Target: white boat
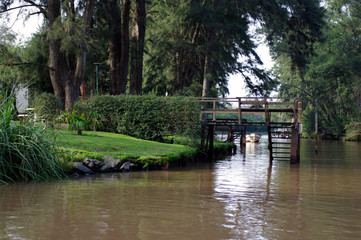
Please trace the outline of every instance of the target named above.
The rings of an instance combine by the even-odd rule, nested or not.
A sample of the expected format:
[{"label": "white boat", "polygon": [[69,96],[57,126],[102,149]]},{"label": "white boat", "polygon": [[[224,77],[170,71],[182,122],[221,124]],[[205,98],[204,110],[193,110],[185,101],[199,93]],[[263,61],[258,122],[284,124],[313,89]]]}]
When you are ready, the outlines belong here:
[{"label": "white boat", "polygon": [[246,142],[250,142],[254,143],[259,142],[259,141],[261,137],[261,136],[262,135],[253,133],[251,134],[247,134],[246,137]]}]

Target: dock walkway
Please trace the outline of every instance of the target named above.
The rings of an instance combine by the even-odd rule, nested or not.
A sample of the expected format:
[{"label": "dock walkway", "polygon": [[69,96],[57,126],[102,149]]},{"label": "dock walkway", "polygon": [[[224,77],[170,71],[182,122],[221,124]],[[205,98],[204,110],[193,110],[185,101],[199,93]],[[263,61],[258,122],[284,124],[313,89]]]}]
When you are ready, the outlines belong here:
[{"label": "dock walkway", "polygon": [[[299,163],[300,159],[300,133],[302,132],[301,115],[302,108],[299,100],[295,98],[277,98],[267,97],[263,98],[251,97],[239,97],[235,98],[203,98],[199,99],[201,106],[201,112],[200,117],[202,124],[202,148],[207,146],[212,152],[214,133],[218,128],[228,128],[228,141],[233,141],[236,135],[240,137],[241,150],[245,148],[245,141],[247,130],[247,126],[263,126],[267,127],[269,156],[271,162],[275,159],[284,160],[290,160],[290,163]],[[262,114],[261,121],[248,121],[249,114]],[[205,133],[208,128],[208,132],[207,139]]]}]

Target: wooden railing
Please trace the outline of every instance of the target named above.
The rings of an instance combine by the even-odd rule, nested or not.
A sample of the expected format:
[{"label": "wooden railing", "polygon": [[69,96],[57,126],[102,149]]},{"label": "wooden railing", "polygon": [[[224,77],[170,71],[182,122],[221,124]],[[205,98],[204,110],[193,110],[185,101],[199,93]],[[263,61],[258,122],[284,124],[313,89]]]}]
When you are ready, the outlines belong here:
[{"label": "wooden railing", "polygon": [[[217,118],[217,113],[233,114],[237,114],[237,119],[232,119],[238,121],[238,125],[242,125],[243,115],[244,113],[251,114],[249,113],[258,114],[265,114],[265,126],[271,124],[271,118],[270,113],[293,113],[292,122],[297,127],[297,123],[301,121],[301,103],[298,99],[290,98],[280,98],[268,97],[264,98],[250,97],[239,97],[235,98],[200,98],[199,100],[200,104],[201,102],[202,108],[200,116],[201,120],[205,120],[217,122],[219,120],[225,120]],[[207,114],[212,114],[211,120],[204,116]]]}]

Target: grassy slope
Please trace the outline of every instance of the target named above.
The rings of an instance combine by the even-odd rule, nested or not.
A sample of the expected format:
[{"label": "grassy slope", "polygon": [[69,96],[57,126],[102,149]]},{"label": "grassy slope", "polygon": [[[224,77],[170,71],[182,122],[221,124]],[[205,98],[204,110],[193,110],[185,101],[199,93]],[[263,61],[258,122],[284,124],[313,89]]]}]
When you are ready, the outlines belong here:
[{"label": "grassy slope", "polygon": [[77,135],[73,132],[62,130],[57,130],[58,134],[57,139],[57,143],[71,153],[71,160],[76,161],[81,161],[86,157],[96,158],[97,159],[102,160],[104,156],[110,156],[122,159],[128,158],[141,160],[145,163],[148,161],[156,161],[160,163],[167,163],[172,160],[184,157],[191,157],[195,154],[196,150],[190,147],[174,144],[168,144],[138,139],[124,135],[105,132],[100,132],[84,131],[82,136]]}]

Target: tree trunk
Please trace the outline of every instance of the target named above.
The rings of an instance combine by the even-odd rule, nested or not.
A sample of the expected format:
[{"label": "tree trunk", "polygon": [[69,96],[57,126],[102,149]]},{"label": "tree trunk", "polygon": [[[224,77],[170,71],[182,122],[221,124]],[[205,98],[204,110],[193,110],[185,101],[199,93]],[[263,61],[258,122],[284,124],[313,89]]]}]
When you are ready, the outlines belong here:
[{"label": "tree trunk", "polygon": [[[61,39],[53,37],[53,33],[49,38],[49,58],[50,76],[51,82],[56,96],[60,101],[63,109],[65,105],[65,81],[63,81],[69,71],[66,68],[64,56],[60,51]],[[54,30],[54,26],[55,21],[59,18],[61,13],[60,6],[60,0],[48,0],[48,16],[50,31]]]},{"label": "tree trunk", "polygon": [[[211,77],[212,77],[211,68],[211,57],[210,59],[211,54],[210,50],[213,43],[214,26],[211,24],[209,27],[206,37],[205,42],[206,40],[206,46],[204,62],[203,76],[203,80],[202,97],[207,97],[209,93]],[[215,6],[215,0],[212,0],[212,10],[214,10]]]},{"label": "tree trunk", "polygon": [[[68,112],[72,111],[74,103],[78,100],[80,91],[80,87],[85,78],[86,67],[87,53],[86,43],[84,41],[80,43],[78,51],[76,54],[76,67],[74,73],[74,77],[68,78],[66,82],[65,93],[66,99],[65,104],[65,108]],[[82,32],[85,39],[89,36],[89,30],[92,18],[95,1],[93,0],[86,0],[86,6],[83,17],[83,27]]]},{"label": "tree trunk", "polygon": [[142,84],[143,78],[142,74],[143,70],[143,55],[144,49],[145,29],[146,15],[145,4],[145,0],[136,0],[136,7],[133,14],[133,27],[131,44],[131,48],[130,53],[131,51],[130,75],[130,94],[136,94],[140,95],[142,92]]},{"label": "tree trunk", "polygon": [[[49,41],[49,64],[50,68],[55,70],[50,70],[50,76],[55,95],[59,98],[63,108],[67,111],[72,111],[74,103],[79,98],[80,86],[85,77],[86,63],[87,51],[85,42],[81,43],[76,54],[76,66],[72,69],[71,63],[75,61],[71,59],[66,60],[65,54],[60,50],[61,43],[61,39],[53,37],[53,34],[50,34]],[[60,20],[61,8],[61,0],[48,0],[48,17],[50,30],[54,32],[54,23]],[[88,36],[90,24],[93,12],[94,4],[94,0],[87,0],[83,18],[83,34],[85,38]],[[67,61],[71,65],[67,66]]]},{"label": "tree trunk", "polygon": [[121,46],[121,30],[119,26],[121,25],[121,15],[119,7],[116,0],[108,0],[108,5],[109,17],[108,22],[109,20],[109,30],[111,34],[109,41],[109,50],[110,72],[110,95],[116,95],[120,94],[120,82],[121,80],[119,70],[121,54],[122,49]]},{"label": "tree trunk", "polygon": [[121,94],[126,92],[127,82],[128,73],[129,59],[129,20],[130,10],[131,0],[125,0],[123,4],[123,14],[121,34],[122,34],[121,39],[121,46],[122,48],[120,62],[119,70],[120,74],[120,90]]},{"label": "tree trunk", "polygon": [[127,84],[128,69],[129,55],[129,16],[131,0],[125,0],[123,4],[123,17],[117,0],[108,0],[108,10],[110,14],[108,21],[109,21],[109,29],[111,33],[109,41],[109,49],[110,71],[110,95],[116,95],[125,93]]},{"label": "tree trunk", "polygon": [[208,53],[205,57],[204,62],[203,80],[202,97],[206,97],[208,96],[210,81],[209,64]]}]

